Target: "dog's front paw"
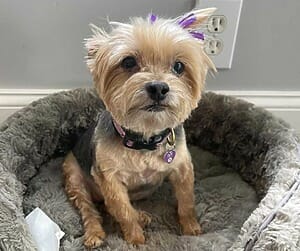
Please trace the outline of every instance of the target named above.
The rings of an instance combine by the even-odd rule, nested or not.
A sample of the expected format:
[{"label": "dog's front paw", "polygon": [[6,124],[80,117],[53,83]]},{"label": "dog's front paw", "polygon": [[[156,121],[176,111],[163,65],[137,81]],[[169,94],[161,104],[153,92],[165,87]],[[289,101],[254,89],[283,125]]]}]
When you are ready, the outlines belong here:
[{"label": "dog's front paw", "polygon": [[146,243],[145,242],[145,238],[143,232],[143,231],[140,225],[136,223],[137,224],[132,224],[129,226],[124,227],[121,226],[123,230],[124,236],[125,239],[128,243],[137,245]]},{"label": "dog's front paw", "polygon": [[105,232],[101,230],[97,230],[95,231],[89,231],[84,234],[84,245],[88,248],[95,248],[101,246],[104,242],[105,236]]},{"label": "dog's front paw", "polygon": [[151,223],[151,218],[150,214],[144,211],[140,210],[139,212],[138,210],[139,217],[138,221],[142,228],[143,228]]},{"label": "dog's front paw", "polygon": [[192,218],[188,217],[190,218],[181,218],[180,221],[182,227],[182,231],[183,235],[194,235],[192,236],[200,235],[202,232],[200,225],[197,221],[196,218]]}]

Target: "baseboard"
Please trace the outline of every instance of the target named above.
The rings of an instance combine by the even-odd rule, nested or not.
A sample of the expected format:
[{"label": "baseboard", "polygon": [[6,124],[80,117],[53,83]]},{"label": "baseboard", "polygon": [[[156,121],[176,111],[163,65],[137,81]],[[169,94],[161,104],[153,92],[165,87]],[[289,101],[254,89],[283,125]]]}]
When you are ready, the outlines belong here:
[{"label": "baseboard", "polygon": [[273,110],[284,110],[282,109],[291,110],[300,110],[300,91],[229,91],[225,91],[219,90],[221,91],[214,91],[215,93],[227,95],[242,99],[255,104],[266,109]]},{"label": "baseboard", "polygon": [[53,93],[63,91],[63,89],[0,89],[0,123],[6,119],[9,116],[18,110],[34,101]]},{"label": "baseboard", "polygon": [[271,112],[276,116],[281,118],[288,122],[297,132],[300,136],[300,91],[232,91],[228,90],[224,91],[220,90],[221,91],[214,91],[215,93],[227,95],[242,99],[261,107],[265,108]]},{"label": "baseboard", "polygon": [[27,105],[33,101],[44,97],[50,94],[57,92],[63,91],[63,89],[0,89],[0,109],[4,107],[5,109],[14,108],[21,108]]},{"label": "baseboard", "polygon": [[[269,110],[277,116],[282,118],[292,125],[292,127],[300,133],[300,91],[226,91],[220,90],[214,92],[231,96],[242,99],[255,104],[268,110]],[[7,117],[14,112],[23,107],[27,105],[33,101],[46,96],[53,93],[58,92],[63,90],[61,89],[0,89],[0,123]]]}]

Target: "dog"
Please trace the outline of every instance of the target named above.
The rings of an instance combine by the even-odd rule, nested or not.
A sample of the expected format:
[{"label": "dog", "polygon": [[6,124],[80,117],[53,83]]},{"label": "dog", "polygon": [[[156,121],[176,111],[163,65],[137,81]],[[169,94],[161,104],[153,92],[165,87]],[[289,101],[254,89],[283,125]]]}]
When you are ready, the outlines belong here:
[{"label": "dog", "polygon": [[120,225],[125,241],[136,245],[145,243],[143,228],[152,221],[148,213],[136,210],[131,204],[131,200],[138,200],[149,196],[167,179],[171,182],[178,204],[178,218],[184,235],[201,235],[201,229],[195,214],[193,165],[186,143],[183,123],[197,106],[203,90],[207,73],[216,68],[203,49],[203,34],[199,30],[215,9],[210,9],[196,10],[174,19],[163,19],[151,14],[146,18],[132,18],[129,23],[110,22],[112,31],[108,32],[92,25],[93,35],[86,40],[87,56],[87,65],[93,77],[96,90],[105,107],[99,115],[97,122],[91,126],[80,139],[72,151],[67,154],[63,164],[63,169],[66,193],[81,215],[84,228],[84,243],[87,248],[99,247],[104,241],[106,235],[102,225],[102,219],[93,202],[104,201],[107,210]]}]

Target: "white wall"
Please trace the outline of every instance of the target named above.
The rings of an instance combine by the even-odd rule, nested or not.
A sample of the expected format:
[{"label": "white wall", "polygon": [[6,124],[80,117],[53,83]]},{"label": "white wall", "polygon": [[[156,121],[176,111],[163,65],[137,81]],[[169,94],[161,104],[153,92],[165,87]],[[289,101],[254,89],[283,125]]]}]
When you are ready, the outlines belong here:
[{"label": "white wall", "polygon": [[33,89],[71,88],[91,85],[91,79],[84,62],[85,51],[83,47],[83,39],[91,35],[89,24],[93,23],[105,26],[107,16],[112,20],[127,20],[131,16],[145,16],[152,11],[162,16],[170,17],[179,15],[193,8],[194,0],[182,0],[178,1],[170,0],[101,0],[64,0],[60,1],[54,0],[0,0],[0,88],[8,89],[12,88]]},{"label": "white wall", "polygon": [[252,90],[289,91],[300,91],[300,51],[299,47],[300,35],[300,0],[244,0],[243,3],[236,45],[233,61],[233,65],[231,70],[223,70],[214,78],[209,79],[208,84],[208,88],[215,90]]},{"label": "white wall", "polygon": [[[35,89],[70,88],[91,85],[91,79],[84,63],[85,50],[83,48],[83,39],[89,36],[90,32],[88,23],[105,24],[105,19],[108,15],[112,20],[127,20],[128,16],[139,15],[144,16],[152,10],[163,16],[176,16],[192,8],[194,4],[194,0],[150,0],[112,0],[108,1],[102,0],[65,0],[61,1],[45,0],[0,0],[0,88],[24,88]],[[208,80],[207,88],[215,90],[283,90],[300,91],[300,52],[299,48],[300,34],[299,26],[300,20],[300,0],[284,0],[244,0],[232,69],[220,71],[216,77]]]}]

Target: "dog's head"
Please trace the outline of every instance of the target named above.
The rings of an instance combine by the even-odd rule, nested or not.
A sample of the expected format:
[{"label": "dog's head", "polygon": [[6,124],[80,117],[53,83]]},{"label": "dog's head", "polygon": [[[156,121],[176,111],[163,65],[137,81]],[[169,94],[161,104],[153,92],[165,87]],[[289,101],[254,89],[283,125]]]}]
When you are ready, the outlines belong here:
[{"label": "dog's head", "polygon": [[94,36],[86,40],[86,46],[88,50],[87,64],[93,76],[96,88],[107,109],[118,123],[128,129],[150,135],[166,128],[173,128],[187,119],[191,112],[197,105],[200,99],[208,69],[215,69],[213,64],[203,50],[203,41],[201,41],[201,34],[196,31],[211,14],[215,9],[208,9],[195,11],[175,19],[162,19],[152,15],[146,19],[138,18],[133,18],[129,24],[111,22],[112,30],[108,33],[93,25]]}]

